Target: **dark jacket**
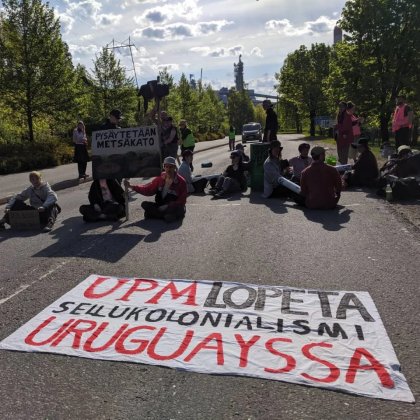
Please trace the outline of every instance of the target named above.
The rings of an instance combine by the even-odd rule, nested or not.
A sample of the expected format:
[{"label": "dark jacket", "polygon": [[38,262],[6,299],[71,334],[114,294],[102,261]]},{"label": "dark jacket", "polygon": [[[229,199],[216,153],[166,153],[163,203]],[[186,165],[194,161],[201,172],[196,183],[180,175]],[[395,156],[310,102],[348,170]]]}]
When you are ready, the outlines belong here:
[{"label": "dark jacket", "polygon": [[351,184],[355,186],[372,186],[379,175],[377,161],[373,153],[369,150],[365,150],[365,151],[361,153],[355,164],[353,166],[353,173],[351,179]]},{"label": "dark jacket", "polygon": [[[271,106],[266,111],[266,119],[264,131],[264,140],[269,142],[277,139],[278,124],[277,115]],[[270,136],[271,137],[267,138],[267,134],[269,130],[270,132]]]},{"label": "dark jacket", "polygon": [[[99,180],[94,180],[91,185],[88,197],[90,205],[98,204],[102,208],[104,202],[100,185]],[[124,191],[120,184],[114,179],[107,179],[106,181],[109,189],[115,201],[116,202],[122,205],[125,205]]]}]

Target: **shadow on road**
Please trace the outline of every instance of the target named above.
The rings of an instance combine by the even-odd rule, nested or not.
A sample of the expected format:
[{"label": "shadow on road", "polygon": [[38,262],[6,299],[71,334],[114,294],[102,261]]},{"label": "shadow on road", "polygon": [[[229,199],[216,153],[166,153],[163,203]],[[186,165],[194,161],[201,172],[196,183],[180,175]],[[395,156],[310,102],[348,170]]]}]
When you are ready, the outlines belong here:
[{"label": "shadow on road", "polygon": [[[33,255],[35,257],[80,257],[87,258],[114,263],[118,261],[140,242],[145,238],[145,235],[118,232],[119,230],[129,226],[119,222],[110,222],[84,223],[81,217],[72,217],[62,221],[62,225],[54,229],[51,234],[58,241]],[[90,230],[97,230],[104,227],[108,229],[104,232],[89,233]]]},{"label": "shadow on road", "polygon": [[9,239],[18,237],[19,238],[27,238],[35,236],[42,234],[44,234],[41,229],[36,230],[18,230],[10,228],[8,228],[4,230],[0,230],[0,243]]},{"label": "shadow on road", "polygon": [[143,241],[146,242],[155,242],[159,240],[163,233],[173,230],[178,229],[182,224],[183,219],[172,223],[167,223],[163,220],[151,219],[143,219],[132,223],[128,225],[123,226],[128,228],[133,227],[138,227],[145,230],[148,230],[150,233],[144,236]]},{"label": "shadow on road", "polygon": [[269,208],[273,212],[277,214],[283,214],[288,212],[287,206],[285,204],[286,199],[280,198],[269,198],[269,199],[261,197],[262,192],[253,192],[249,194],[249,202],[252,204],[258,204],[263,205]]},{"label": "shadow on road", "polygon": [[301,207],[302,210],[306,218],[311,221],[317,223],[322,224],[324,229],[330,231],[337,231],[345,227],[344,224],[348,223],[350,219],[350,214],[354,211],[338,205],[335,209],[331,210],[312,210]]}]

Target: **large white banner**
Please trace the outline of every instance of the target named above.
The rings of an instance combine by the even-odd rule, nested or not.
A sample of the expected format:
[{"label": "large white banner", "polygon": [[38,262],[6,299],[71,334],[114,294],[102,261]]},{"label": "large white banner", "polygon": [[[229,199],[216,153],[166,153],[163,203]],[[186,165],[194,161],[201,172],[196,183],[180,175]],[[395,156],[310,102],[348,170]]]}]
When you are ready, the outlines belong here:
[{"label": "large white banner", "polygon": [[364,292],[310,290],[213,281],[165,280],[137,278],[121,278],[92,275],[0,343],[0,349],[56,353],[104,360],[133,362],[164,366],[204,373],[249,376],[331,389],[377,398],[409,402],[414,400],[377,310],[369,294]]},{"label": "large white banner", "polygon": [[149,177],[161,174],[161,165],[160,146],[157,126],[145,126],[96,131],[92,133],[92,167],[94,179],[113,178]]}]

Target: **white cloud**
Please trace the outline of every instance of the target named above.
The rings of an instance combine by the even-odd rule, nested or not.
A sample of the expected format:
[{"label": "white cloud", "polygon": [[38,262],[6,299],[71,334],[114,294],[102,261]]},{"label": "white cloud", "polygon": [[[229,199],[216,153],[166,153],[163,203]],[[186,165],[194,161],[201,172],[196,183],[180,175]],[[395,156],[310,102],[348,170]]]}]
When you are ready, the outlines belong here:
[{"label": "white cloud", "polygon": [[179,23],[175,23],[164,26],[149,26],[142,29],[138,29],[134,31],[134,37],[143,38],[160,41],[180,40],[194,37],[211,35],[222,30],[226,26],[232,23],[225,20],[220,21],[204,22],[199,22],[195,24]]},{"label": "white cloud", "polygon": [[251,56],[263,57],[263,55],[261,49],[259,47],[256,47],[252,48],[252,49],[250,53]]},{"label": "white cloud", "polygon": [[291,37],[295,37],[299,36],[308,35],[320,34],[331,31],[334,27],[336,23],[336,19],[331,19],[325,16],[320,16],[317,20],[313,21],[307,21],[301,26],[293,26],[288,19],[274,20],[267,21],[265,25],[266,29],[270,32],[276,32]]},{"label": "white cloud", "polygon": [[59,19],[61,27],[61,31],[63,34],[67,34],[72,30],[74,22],[74,18],[71,16],[65,13],[59,14],[61,13],[56,13]]},{"label": "white cloud", "polygon": [[262,50],[258,47],[253,47],[250,52],[246,51],[242,45],[238,45],[231,47],[218,47],[212,48],[207,46],[199,47],[194,47],[190,48],[190,52],[191,51],[205,57],[233,57],[241,55],[248,56],[253,56],[262,57]]},{"label": "white cloud", "polygon": [[96,26],[99,27],[115,25],[119,24],[123,16],[120,14],[107,13],[109,14],[98,14],[96,17]]}]

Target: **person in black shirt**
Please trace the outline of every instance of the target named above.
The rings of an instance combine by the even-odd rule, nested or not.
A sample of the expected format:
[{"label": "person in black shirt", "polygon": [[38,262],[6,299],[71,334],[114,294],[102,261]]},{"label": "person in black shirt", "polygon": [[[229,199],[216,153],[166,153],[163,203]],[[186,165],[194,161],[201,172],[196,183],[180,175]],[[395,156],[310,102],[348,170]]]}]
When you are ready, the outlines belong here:
[{"label": "person in black shirt", "polygon": [[263,109],[266,111],[266,120],[264,130],[263,142],[270,142],[277,139],[278,123],[277,115],[273,109],[273,105],[270,100],[267,99],[262,102]]},{"label": "person in black shirt", "polygon": [[114,110],[111,110],[108,117],[106,121],[100,128],[102,130],[118,129],[122,128],[118,125],[123,118],[121,111],[117,109],[112,109]]},{"label": "person in black shirt", "polygon": [[214,198],[217,199],[225,197],[232,193],[236,192],[245,191],[247,187],[247,180],[244,173],[245,172],[245,168],[242,161],[242,153],[237,150],[231,152],[232,164],[227,167],[223,174],[218,177],[217,181],[216,186],[210,190],[210,194],[214,195]]}]

